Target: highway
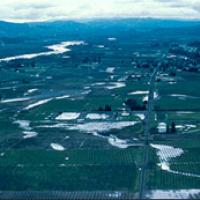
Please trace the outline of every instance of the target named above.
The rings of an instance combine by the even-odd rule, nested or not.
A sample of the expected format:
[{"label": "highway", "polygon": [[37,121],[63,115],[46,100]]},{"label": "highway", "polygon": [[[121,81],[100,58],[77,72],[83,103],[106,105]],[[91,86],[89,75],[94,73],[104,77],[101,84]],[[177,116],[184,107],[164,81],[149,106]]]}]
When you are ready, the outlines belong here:
[{"label": "highway", "polygon": [[140,199],[144,199],[145,197],[146,182],[147,176],[147,171],[149,159],[149,144],[150,128],[151,118],[154,101],[155,85],[156,76],[160,68],[160,63],[154,70],[150,78],[149,85],[149,90],[147,106],[145,118],[144,129],[145,143],[143,148],[144,148],[143,162],[142,167],[140,179],[139,198]]}]

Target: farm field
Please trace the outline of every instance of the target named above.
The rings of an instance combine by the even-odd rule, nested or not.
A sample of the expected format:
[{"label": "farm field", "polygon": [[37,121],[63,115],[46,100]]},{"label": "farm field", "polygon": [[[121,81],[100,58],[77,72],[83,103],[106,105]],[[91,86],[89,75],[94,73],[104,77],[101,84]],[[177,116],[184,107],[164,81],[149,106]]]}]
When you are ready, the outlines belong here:
[{"label": "farm field", "polygon": [[[10,39],[9,44],[0,45],[0,192],[0,199],[10,195],[14,197],[21,194],[39,192],[45,194],[45,192],[76,197],[84,194],[86,199],[138,199],[141,194],[146,198],[166,197],[171,195],[175,198],[198,198],[200,194],[200,95],[199,84],[200,80],[199,53],[199,40],[199,35],[192,32],[192,37],[178,32],[174,35],[170,35],[168,30],[161,29],[162,34],[158,35],[150,28],[148,37],[141,29],[131,35],[129,31],[120,34],[118,29],[112,32],[102,32],[96,27],[89,27],[85,32],[60,35],[43,37],[39,38],[31,34],[30,42],[27,38],[14,42]],[[147,163],[144,162],[145,152],[148,152]],[[148,142],[146,137],[146,131],[149,135]],[[4,38],[0,37],[0,41],[4,42]]]}]

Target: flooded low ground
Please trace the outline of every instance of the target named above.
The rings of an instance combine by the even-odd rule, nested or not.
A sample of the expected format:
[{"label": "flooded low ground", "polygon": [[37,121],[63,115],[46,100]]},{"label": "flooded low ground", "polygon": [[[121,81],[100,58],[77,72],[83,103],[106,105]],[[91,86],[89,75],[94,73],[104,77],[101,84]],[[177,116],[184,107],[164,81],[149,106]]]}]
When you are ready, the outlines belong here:
[{"label": "flooded low ground", "polygon": [[[159,63],[163,63],[163,56],[165,56],[164,62],[167,67],[162,67],[158,74],[155,82],[154,103],[154,108],[151,114],[150,133],[149,158],[145,188],[145,194],[147,198],[183,198],[200,197],[200,146],[199,142],[200,136],[200,92],[198,88],[200,80],[200,72],[185,71],[181,66],[177,67],[177,63],[182,59],[181,55],[169,51],[175,47],[170,42],[166,48],[164,41],[160,41],[160,46],[153,45],[151,41],[130,40],[111,35],[110,37],[102,37],[99,41],[86,38],[82,40],[63,40],[56,43],[51,39],[45,47],[41,41],[41,47],[44,51],[24,52],[20,54],[1,56],[0,64],[0,190],[4,196],[11,191],[19,192],[32,191],[65,191],[73,199],[75,194],[80,195],[85,195],[91,198],[98,197],[113,199],[138,198],[143,164],[145,119],[149,90],[149,81],[154,67]],[[184,40],[177,43],[177,48],[183,43],[189,47],[189,41]],[[194,59],[188,55],[186,60],[191,63]]]}]

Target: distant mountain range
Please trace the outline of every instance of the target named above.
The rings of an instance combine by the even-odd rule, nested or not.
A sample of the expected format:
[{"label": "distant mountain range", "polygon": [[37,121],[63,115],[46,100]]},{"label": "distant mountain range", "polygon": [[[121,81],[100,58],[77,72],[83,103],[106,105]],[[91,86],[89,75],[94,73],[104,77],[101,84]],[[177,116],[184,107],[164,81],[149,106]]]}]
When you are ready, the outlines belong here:
[{"label": "distant mountain range", "polygon": [[106,35],[112,35],[110,34],[116,35],[129,32],[133,34],[138,32],[158,31],[163,31],[176,30],[175,32],[189,33],[191,32],[196,34],[200,34],[200,21],[189,21],[171,20],[149,19],[110,19],[106,20],[79,21],[56,21],[52,22],[30,23],[21,23],[23,24],[0,21],[0,38],[11,38],[26,37],[30,38],[35,37],[40,37],[44,38],[49,37],[63,37],[65,36],[74,38],[75,37],[81,38],[84,35],[95,33],[101,35],[101,34]]}]

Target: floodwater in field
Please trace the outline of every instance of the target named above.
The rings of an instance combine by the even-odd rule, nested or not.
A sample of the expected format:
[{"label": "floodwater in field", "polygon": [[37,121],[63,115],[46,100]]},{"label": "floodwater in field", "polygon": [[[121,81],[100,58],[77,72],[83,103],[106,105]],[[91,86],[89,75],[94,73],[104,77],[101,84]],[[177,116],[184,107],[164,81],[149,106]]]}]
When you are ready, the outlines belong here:
[{"label": "floodwater in field", "polygon": [[149,192],[146,196],[147,198],[152,199],[191,199],[196,198],[196,196],[200,195],[200,190],[198,189],[183,189],[179,190],[153,190]]},{"label": "floodwater in field", "polygon": [[82,45],[85,43],[82,41],[66,41],[68,42],[63,42],[59,44],[56,44],[45,47],[51,51],[36,53],[28,54],[13,56],[14,57],[9,57],[0,59],[0,63],[2,61],[8,62],[13,60],[22,59],[31,59],[42,56],[49,56],[53,55],[62,54],[66,52],[70,51],[70,47],[69,49],[68,47],[76,45]]},{"label": "floodwater in field", "polygon": [[[142,162],[144,153],[144,135],[146,123],[149,89],[149,80],[154,62],[151,68],[143,67],[143,63],[152,60],[152,53],[160,60],[162,52],[156,47],[151,53],[149,49],[152,43],[141,43],[128,41],[116,36],[108,35],[100,41],[96,38],[86,38],[80,35],[80,40],[74,41],[60,42],[56,39],[42,41],[43,51],[38,53],[29,49],[30,54],[18,55],[14,50],[11,57],[3,57],[0,61],[0,124],[1,134],[0,149],[1,167],[14,166],[14,173],[11,168],[5,176],[6,170],[0,170],[0,177],[8,190],[13,185],[19,187],[18,180],[24,184],[22,190],[30,189],[59,190],[101,191],[106,191],[109,198],[124,198],[124,191],[138,194],[138,187],[140,183],[141,167],[145,167]],[[198,106],[195,91],[191,88],[191,92],[187,91],[185,77],[187,73],[177,72],[177,76],[172,78],[167,68],[166,73],[162,74],[162,79],[155,83],[152,114],[149,131],[152,142],[149,154],[149,166],[150,176],[156,172],[155,178],[145,183],[150,190],[147,195],[151,198],[164,197],[187,198],[187,192],[194,196],[199,194],[199,190],[192,185],[191,190],[187,190],[189,184],[199,182],[198,163],[194,165],[192,154],[198,153],[197,146],[199,126],[198,122],[199,114],[192,106]],[[190,135],[194,132],[196,138],[190,150]],[[165,134],[172,129],[172,122],[175,122],[176,133]],[[184,179],[186,186],[179,186],[180,179]],[[168,104],[178,106],[168,110]],[[200,82],[196,73],[196,81],[193,86]],[[173,86],[169,83],[173,81],[177,83]],[[182,160],[186,164],[180,168]],[[169,184],[173,184],[177,187],[173,189]],[[52,45],[44,47],[43,43]],[[0,184],[0,190],[5,186]],[[7,181],[4,177],[10,177]],[[184,140],[180,140],[182,135]],[[187,165],[192,167],[187,169]],[[188,158],[192,160],[187,162]]]},{"label": "floodwater in field", "polygon": [[180,157],[183,153],[184,155],[184,150],[180,148],[175,148],[171,146],[165,145],[151,144],[151,147],[155,148],[157,151],[157,156],[159,157],[160,163],[158,163],[158,165],[162,170],[175,174],[185,176],[200,178],[200,174],[196,174],[192,173],[178,171],[172,170],[170,167],[170,161],[175,158]]}]

